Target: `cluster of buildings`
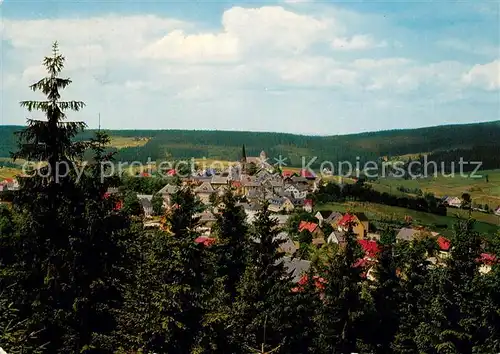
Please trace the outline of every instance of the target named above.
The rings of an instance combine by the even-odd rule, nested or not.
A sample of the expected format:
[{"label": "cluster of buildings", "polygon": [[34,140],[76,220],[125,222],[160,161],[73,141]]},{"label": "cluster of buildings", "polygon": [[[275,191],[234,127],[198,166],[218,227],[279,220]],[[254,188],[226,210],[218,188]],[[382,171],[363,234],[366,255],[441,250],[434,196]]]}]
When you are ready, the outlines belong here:
[{"label": "cluster of buildings", "polygon": [[13,178],[8,178],[1,181],[0,182],[0,192],[9,191],[15,191],[19,190],[19,186],[20,187],[18,182],[17,179]]},{"label": "cluster of buildings", "polygon": [[[224,194],[228,189],[232,190],[234,195],[241,200],[241,204],[251,221],[257,210],[259,202],[266,200],[269,204],[269,209],[273,212],[279,214],[289,214],[296,210],[304,210],[312,212],[312,200],[307,197],[319,187],[320,179],[308,171],[277,171],[265,161],[267,156],[263,150],[259,157],[247,157],[244,163],[229,167],[222,171],[215,171],[211,169],[197,171],[187,178],[182,178],[182,186],[190,186],[201,202],[210,207],[216,199]],[[178,186],[171,184],[167,184],[157,193],[161,195],[164,201],[164,205],[167,209],[171,204],[171,195],[177,191]],[[151,216],[152,210],[152,195],[138,195],[146,216]],[[248,165],[253,163],[257,170],[250,173]],[[209,215],[204,215],[204,219],[210,219]]]}]

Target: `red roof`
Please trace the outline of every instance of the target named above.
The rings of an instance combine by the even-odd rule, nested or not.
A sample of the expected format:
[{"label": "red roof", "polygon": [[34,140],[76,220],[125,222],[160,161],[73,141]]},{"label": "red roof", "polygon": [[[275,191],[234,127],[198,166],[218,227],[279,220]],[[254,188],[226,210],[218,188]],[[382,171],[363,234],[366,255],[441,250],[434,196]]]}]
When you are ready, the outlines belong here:
[{"label": "red roof", "polygon": [[349,223],[354,222],[355,222],[355,216],[351,214],[347,213],[346,213],[338,223],[339,226],[347,226]]},{"label": "red roof", "polygon": [[217,239],[204,236],[201,236],[197,238],[196,237],[195,242],[199,244],[203,244],[205,246],[209,246],[215,243],[216,240]]},{"label": "red roof", "polygon": [[371,258],[375,258],[378,254],[380,252],[380,248],[377,242],[376,241],[368,240],[358,240],[359,243],[361,247],[365,253],[367,257]]},{"label": "red roof", "polygon": [[[314,286],[319,290],[324,290],[325,288],[326,280],[322,277],[315,275],[314,277],[313,275]],[[303,291],[303,287],[308,281],[308,277],[307,275],[303,275],[297,284],[299,285],[299,286],[292,288],[292,292],[299,292]]]},{"label": "red roof", "polygon": [[304,199],[304,205],[308,205],[312,206],[313,204],[313,203],[312,199]]},{"label": "red roof", "polygon": [[115,204],[115,205],[113,209],[115,211],[121,210],[123,206],[123,202],[121,201],[117,201]]},{"label": "red roof", "polygon": [[144,177],[151,177],[151,173],[150,175],[148,172],[145,172],[141,173],[141,176]]},{"label": "red roof", "polygon": [[450,249],[451,245],[451,244],[450,240],[446,239],[445,237],[439,236],[437,240],[438,245],[441,250],[443,251],[447,251]]},{"label": "red roof", "polygon": [[314,178],[316,177],[314,173],[307,169],[303,169],[300,171],[300,175],[301,177],[310,178]]},{"label": "red roof", "polygon": [[0,183],[6,184],[10,184],[14,183],[14,179],[12,178],[7,178],[3,180],[4,181]]},{"label": "red roof", "polygon": [[307,230],[312,233],[315,231],[318,226],[316,223],[311,222],[301,221],[299,225],[299,232],[302,232],[303,230]]},{"label": "red roof", "polygon": [[352,266],[353,268],[357,268],[359,267],[363,268],[364,267],[368,264],[368,260],[365,258],[359,258]]},{"label": "red roof", "polygon": [[496,256],[491,254],[486,253],[482,253],[478,260],[480,262],[487,265],[492,265],[498,262],[498,260]]},{"label": "red roof", "polygon": [[285,177],[291,177],[296,174],[295,173],[295,172],[291,170],[283,170],[282,172],[282,176]]},{"label": "red roof", "polygon": [[232,181],[232,186],[236,187],[237,188],[241,187],[241,182],[239,181]]},{"label": "red roof", "polygon": [[176,170],[174,169],[170,169],[172,170],[167,171],[167,175],[170,176],[175,176],[176,174]]}]

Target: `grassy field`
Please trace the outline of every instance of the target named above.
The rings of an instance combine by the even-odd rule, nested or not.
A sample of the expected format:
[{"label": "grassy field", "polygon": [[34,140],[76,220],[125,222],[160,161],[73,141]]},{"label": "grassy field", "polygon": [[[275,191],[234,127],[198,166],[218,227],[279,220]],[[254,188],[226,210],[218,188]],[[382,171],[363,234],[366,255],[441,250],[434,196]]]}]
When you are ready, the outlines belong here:
[{"label": "grassy field", "polygon": [[[464,193],[469,193],[475,203],[483,204],[487,203],[490,208],[495,208],[500,205],[500,170],[492,170],[488,171],[483,171],[476,173],[483,176],[479,178],[463,177],[459,176],[449,177],[440,176],[414,180],[407,180],[391,178],[386,178],[378,180],[377,182],[371,183],[374,189],[382,192],[386,192],[395,194],[400,193],[397,189],[398,185],[413,189],[419,188],[424,192],[430,192],[439,197],[446,196],[455,196],[459,197]],[[486,182],[485,175],[488,175],[488,182]]]},{"label": "grassy field", "polygon": [[[431,229],[441,233],[446,236],[451,234],[453,226],[459,214],[460,215],[466,217],[466,212],[458,209],[450,209],[447,216],[442,216],[429,213],[416,211],[403,208],[372,203],[354,202],[348,202],[344,203],[330,203],[322,205],[318,205],[317,210],[332,210],[342,212],[362,212],[366,214],[370,221],[403,221],[406,216],[410,216],[413,220],[413,225],[427,226]],[[495,216],[481,213],[473,213],[473,217],[477,219],[476,228],[479,232],[492,235],[497,233],[499,229],[498,226],[500,220]],[[446,225],[446,228],[439,228],[435,225]]]},{"label": "grassy field", "polygon": [[143,146],[151,139],[147,138],[127,137],[116,136],[112,136],[111,139],[110,146],[120,149],[131,147],[138,147]]},{"label": "grassy field", "polygon": [[6,167],[0,167],[0,181],[5,179],[8,178],[12,178],[16,176],[17,175],[21,174],[21,169]]}]

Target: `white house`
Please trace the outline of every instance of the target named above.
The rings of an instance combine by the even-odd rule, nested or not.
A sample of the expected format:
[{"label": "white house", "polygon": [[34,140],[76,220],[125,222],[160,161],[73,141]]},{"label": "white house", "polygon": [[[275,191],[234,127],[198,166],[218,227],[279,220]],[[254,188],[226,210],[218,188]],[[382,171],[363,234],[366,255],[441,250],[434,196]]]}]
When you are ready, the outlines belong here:
[{"label": "white house", "polygon": [[146,217],[151,217],[153,214],[153,210],[152,201],[153,195],[146,195],[138,194],[137,197],[139,200],[143,209],[145,218]]}]

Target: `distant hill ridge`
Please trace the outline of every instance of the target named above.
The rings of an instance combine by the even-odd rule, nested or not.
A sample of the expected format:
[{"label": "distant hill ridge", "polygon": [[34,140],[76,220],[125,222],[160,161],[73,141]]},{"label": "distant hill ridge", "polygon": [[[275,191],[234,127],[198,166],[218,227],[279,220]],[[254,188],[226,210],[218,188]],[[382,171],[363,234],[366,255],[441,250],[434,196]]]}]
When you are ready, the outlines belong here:
[{"label": "distant hill ridge", "polygon": [[[342,160],[355,161],[358,156],[362,162],[384,156],[394,156],[459,149],[464,150],[479,146],[500,146],[500,121],[481,123],[446,125],[413,129],[390,130],[331,136],[309,136],[285,133],[263,132],[185,130],[107,130],[111,136],[117,138],[150,138],[144,145],[120,148],[117,159],[130,161],[135,160],[146,161],[149,157],[153,160],[163,159],[167,156],[178,158],[198,158],[205,157],[213,159],[236,160],[240,158],[242,144],[245,144],[247,156],[257,156],[264,149],[271,159],[280,155],[287,157],[291,165],[300,165],[302,157],[309,159],[315,155],[319,160],[328,160],[334,162]],[[0,126],[0,157],[9,157],[9,152],[16,149],[14,132],[24,128],[20,126]],[[94,130],[89,130],[81,135],[81,139],[86,139],[93,135]]]}]

